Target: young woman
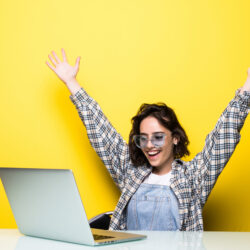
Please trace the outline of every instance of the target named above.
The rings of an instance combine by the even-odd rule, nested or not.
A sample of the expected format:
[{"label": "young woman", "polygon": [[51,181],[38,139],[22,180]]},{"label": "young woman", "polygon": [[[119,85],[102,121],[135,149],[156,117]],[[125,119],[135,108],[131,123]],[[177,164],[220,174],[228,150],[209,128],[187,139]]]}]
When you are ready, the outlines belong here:
[{"label": "young woman", "polygon": [[171,230],[192,231],[203,230],[202,209],[218,177],[228,161],[240,139],[240,131],[250,108],[250,67],[248,71],[248,77],[243,87],[237,90],[235,96],[228,105],[220,117],[213,131],[207,136],[203,150],[190,161],[186,162],[179,158],[190,153],[187,151],[188,139],[185,132],[179,123],[173,110],[162,103],[156,104],[143,104],[134,118],[132,118],[132,129],[130,133],[128,145],[117,132],[105,116],[100,107],[77,82],[76,78],[79,68],[80,57],[77,58],[74,67],[68,64],[65,52],[62,48],[63,61],[59,59],[54,51],[49,57],[51,63],[45,62],[65,84],[72,94],[70,98],[77,108],[79,115],[86,127],[91,144],[109,171],[113,179],[122,192],[110,223],[110,230]]}]

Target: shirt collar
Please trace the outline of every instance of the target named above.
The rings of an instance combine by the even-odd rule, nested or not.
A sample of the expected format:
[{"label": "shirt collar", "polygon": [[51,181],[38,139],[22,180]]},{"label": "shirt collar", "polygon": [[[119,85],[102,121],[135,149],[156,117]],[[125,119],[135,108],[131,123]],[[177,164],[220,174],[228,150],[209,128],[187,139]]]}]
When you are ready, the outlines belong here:
[{"label": "shirt collar", "polygon": [[183,162],[179,159],[174,159],[173,163],[172,164],[172,170],[175,170],[179,168],[181,164],[182,166],[183,164]]}]

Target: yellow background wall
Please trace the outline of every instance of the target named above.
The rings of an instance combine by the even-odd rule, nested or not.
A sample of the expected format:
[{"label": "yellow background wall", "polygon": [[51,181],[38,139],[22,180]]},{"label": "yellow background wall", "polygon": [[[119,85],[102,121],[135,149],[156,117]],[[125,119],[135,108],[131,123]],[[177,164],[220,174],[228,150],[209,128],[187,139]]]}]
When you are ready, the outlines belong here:
[{"label": "yellow background wall", "polygon": [[[198,0],[129,0],[125,1],[117,0],[64,0],[16,1],[1,1],[0,10],[0,167],[70,168],[74,171],[89,218],[101,212],[114,209],[119,193],[105,168],[89,144],[85,130],[69,97],[69,92],[63,84],[46,65],[47,56],[53,48],[59,54],[62,47],[66,50],[70,63],[74,63],[78,54],[82,57],[78,80],[91,96],[96,99],[112,123],[127,141],[131,126],[130,119],[142,103],[163,101],[175,110],[191,141],[190,148],[191,156],[183,160],[189,160],[202,149],[206,135],[211,131],[220,115],[228,103],[233,97],[236,89],[244,85],[247,69],[250,64],[249,1],[219,0],[202,1]],[[226,168],[220,177],[204,209],[205,230],[250,231],[250,181],[250,162],[249,158],[250,130],[250,121],[248,117],[241,133],[242,139]],[[1,183],[0,186],[0,228],[15,228],[16,224]]]}]

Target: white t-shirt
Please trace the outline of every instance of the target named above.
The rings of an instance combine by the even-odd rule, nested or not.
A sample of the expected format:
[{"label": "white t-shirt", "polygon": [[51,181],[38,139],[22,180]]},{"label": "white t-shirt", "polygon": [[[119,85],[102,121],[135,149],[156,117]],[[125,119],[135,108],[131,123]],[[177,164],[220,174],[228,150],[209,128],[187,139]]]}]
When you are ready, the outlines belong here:
[{"label": "white t-shirt", "polygon": [[171,171],[168,173],[163,175],[159,175],[152,173],[144,179],[143,183],[149,184],[153,184],[164,185],[170,186]]}]

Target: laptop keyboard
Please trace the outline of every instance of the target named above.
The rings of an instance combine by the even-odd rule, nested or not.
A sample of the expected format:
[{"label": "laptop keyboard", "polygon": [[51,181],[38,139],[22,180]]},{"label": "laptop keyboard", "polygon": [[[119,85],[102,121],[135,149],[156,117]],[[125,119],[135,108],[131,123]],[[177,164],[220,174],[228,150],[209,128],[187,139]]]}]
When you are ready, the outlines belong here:
[{"label": "laptop keyboard", "polygon": [[107,239],[115,238],[116,237],[109,236],[99,235],[93,234],[94,240],[98,240]]}]

